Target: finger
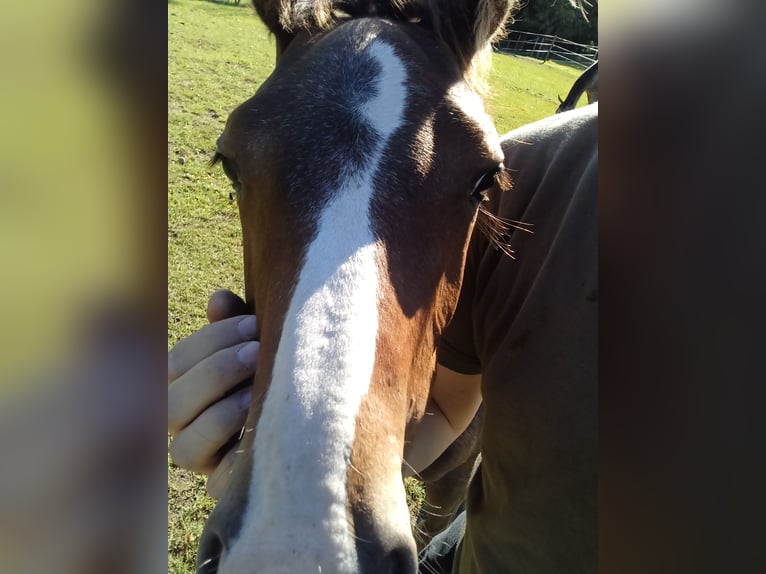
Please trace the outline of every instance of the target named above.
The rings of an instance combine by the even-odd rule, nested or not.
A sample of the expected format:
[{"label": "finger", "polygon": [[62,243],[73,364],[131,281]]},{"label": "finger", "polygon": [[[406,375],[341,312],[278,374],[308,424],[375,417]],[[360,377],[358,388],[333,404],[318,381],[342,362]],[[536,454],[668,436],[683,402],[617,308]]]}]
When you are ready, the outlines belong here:
[{"label": "finger", "polygon": [[209,471],[217,465],[220,458],[220,451],[233,437],[238,435],[245,423],[252,395],[252,386],[248,387],[217,402],[201,413],[198,417],[175,436],[170,446],[170,453],[174,463],[182,468],[199,472]]},{"label": "finger", "polygon": [[181,377],[170,384],[168,388],[168,429],[171,434],[175,434],[189,424],[203,412],[240,383],[254,375],[260,343],[252,341],[219,351],[193,367]]},{"label": "finger", "polygon": [[216,467],[209,474],[206,486],[207,491],[210,496],[215,499],[219,499],[223,494],[230,483],[233,466],[238,456],[241,454],[239,442],[234,447],[227,452],[225,454]]},{"label": "finger", "polygon": [[228,290],[218,290],[212,294],[208,301],[207,312],[208,321],[211,323],[239,315],[244,315],[251,314],[245,302],[239,296]]},{"label": "finger", "polygon": [[168,353],[168,379],[169,383],[179,378],[199,363],[221,350],[255,338],[257,333],[257,323],[254,315],[244,315],[221,320],[203,327],[199,330],[178,342]]}]

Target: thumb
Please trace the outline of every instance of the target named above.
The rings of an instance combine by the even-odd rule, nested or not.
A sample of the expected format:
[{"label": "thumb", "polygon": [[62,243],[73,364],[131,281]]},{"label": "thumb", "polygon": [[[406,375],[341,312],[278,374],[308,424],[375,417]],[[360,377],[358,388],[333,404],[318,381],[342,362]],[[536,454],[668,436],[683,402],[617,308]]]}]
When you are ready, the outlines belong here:
[{"label": "thumb", "polygon": [[207,307],[207,319],[211,323],[232,317],[240,315],[252,314],[245,303],[239,296],[228,290],[218,290],[213,293],[209,299]]}]

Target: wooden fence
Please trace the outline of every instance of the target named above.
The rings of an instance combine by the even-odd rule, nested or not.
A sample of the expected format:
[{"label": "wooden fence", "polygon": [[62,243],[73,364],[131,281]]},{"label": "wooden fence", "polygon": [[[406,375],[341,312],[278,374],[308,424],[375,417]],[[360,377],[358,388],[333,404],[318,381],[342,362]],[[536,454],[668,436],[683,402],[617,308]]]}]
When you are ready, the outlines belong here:
[{"label": "wooden fence", "polygon": [[598,59],[598,46],[580,44],[557,36],[525,32],[517,30],[511,30],[506,37],[497,44],[495,49],[500,52],[529,56],[545,61],[551,60],[572,65],[584,69],[588,67]]}]

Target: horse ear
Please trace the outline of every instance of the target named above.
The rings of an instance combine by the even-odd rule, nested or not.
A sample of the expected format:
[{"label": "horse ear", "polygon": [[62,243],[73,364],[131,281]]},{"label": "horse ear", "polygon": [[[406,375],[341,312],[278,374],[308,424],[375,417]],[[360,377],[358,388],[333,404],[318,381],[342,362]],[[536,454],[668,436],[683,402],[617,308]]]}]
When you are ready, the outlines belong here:
[{"label": "horse ear", "polygon": [[282,29],[280,23],[280,10],[282,2],[279,0],[253,0],[252,3],[259,17],[271,32],[275,34]]},{"label": "horse ear", "polygon": [[453,51],[465,69],[471,68],[475,57],[486,50],[492,42],[502,34],[505,22],[517,0],[457,0],[446,2],[441,0],[314,0],[310,3],[295,0],[253,0],[253,6],[261,19],[277,40],[277,60],[299,29],[324,28],[332,19],[333,7],[341,8],[350,13],[379,14],[393,11],[418,13],[424,8],[433,29]]},{"label": "horse ear", "polygon": [[490,44],[502,36],[505,32],[505,25],[516,2],[515,0],[476,0],[467,3],[475,5],[474,10],[475,17],[473,38],[475,52],[481,51],[486,46]]},{"label": "horse ear", "polygon": [[282,0],[253,0],[252,3],[258,15],[263,22],[276,39],[277,60],[295,35],[293,30],[286,27],[283,23],[283,16],[285,9],[285,5],[291,2]]},{"label": "horse ear", "polygon": [[486,51],[489,46],[504,33],[505,23],[517,1],[513,0],[459,0],[447,2],[442,2],[438,0],[431,0],[431,11],[437,21],[433,22],[436,31],[451,48],[466,67],[470,67],[475,57]]}]

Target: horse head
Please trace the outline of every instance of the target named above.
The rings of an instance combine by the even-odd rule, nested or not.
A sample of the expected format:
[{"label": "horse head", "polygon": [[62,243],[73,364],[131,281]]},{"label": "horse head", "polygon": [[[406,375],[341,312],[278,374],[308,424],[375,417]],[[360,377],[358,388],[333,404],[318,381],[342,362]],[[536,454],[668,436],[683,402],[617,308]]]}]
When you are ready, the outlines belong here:
[{"label": "horse head", "polygon": [[257,12],[277,39],[277,66],[255,95],[231,112],[215,153],[235,188],[242,223],[246,298],[258,315],[261,345],[253,401],[229,487],[206,523],[199,555],[200,571],[228,573],[415,573],[418,567],[402,480],[403,448],[423,414],[435,366],[438,338],[457,305],[468,242],[484,195],[503,172],[500,140],[474,88],[477,64],[503,26],[512,2],[464,0],[454,2],[334,1],[255,2]]}]

